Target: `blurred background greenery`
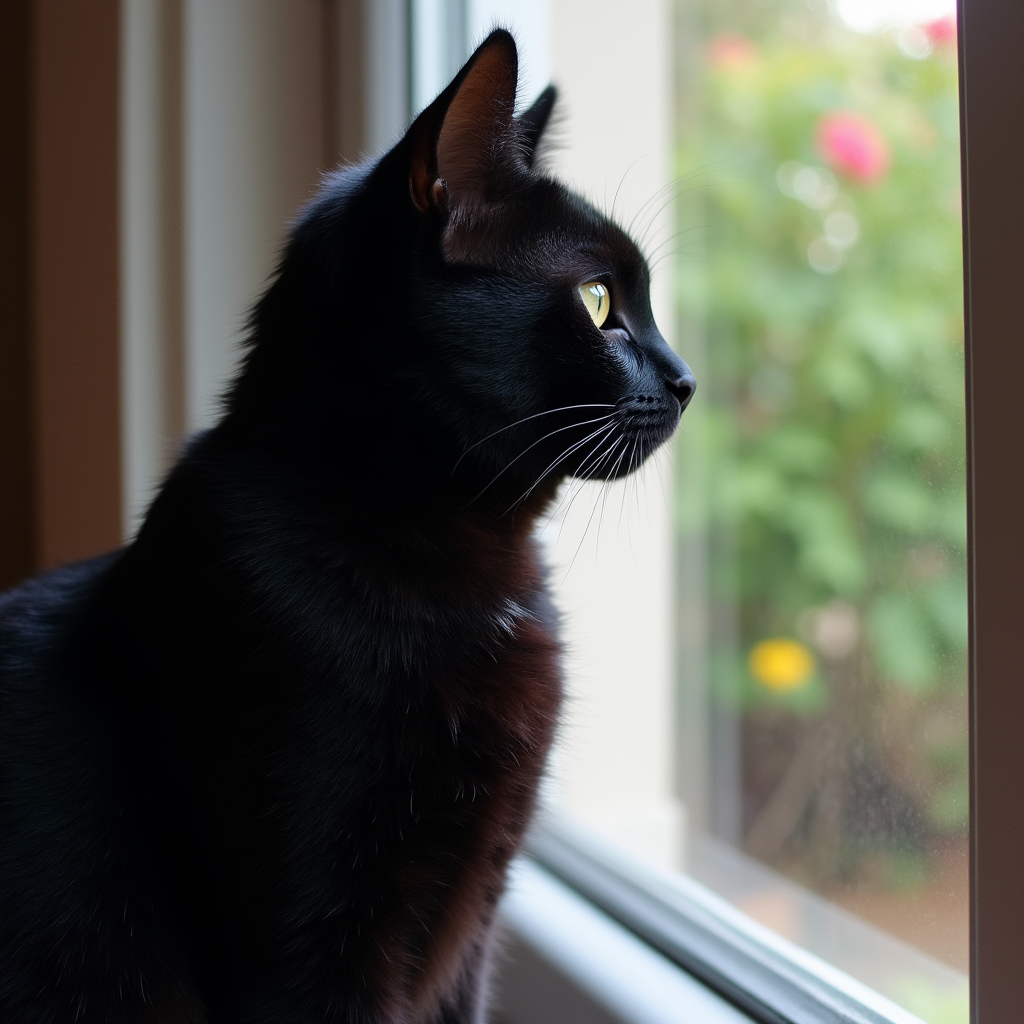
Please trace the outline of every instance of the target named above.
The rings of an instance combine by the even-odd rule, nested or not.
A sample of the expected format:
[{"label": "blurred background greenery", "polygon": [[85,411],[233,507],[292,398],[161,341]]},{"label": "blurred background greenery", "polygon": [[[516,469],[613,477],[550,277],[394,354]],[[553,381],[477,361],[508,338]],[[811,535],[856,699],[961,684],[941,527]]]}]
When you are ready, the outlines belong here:
[{"label": "blurred background greenery", "polygon": [[[704,351],[686,447],[690,459],[677,473],[677,520],[683,544],[699,533],[708,554],[707,663],[713,709],[734,719],[738,738],[738,835],[732,836],[749,854],[966,971],[968,772],[964,379],[956,37],[952,18],[873,33],[854,32],[826,5],[801,0],[708,0],[679,6],[685,34],[705,41],[682,65],[678,166],[682,188],[677,291],[683,325]],[[705,487],[695,488],[694,445],[700,447]]]}]

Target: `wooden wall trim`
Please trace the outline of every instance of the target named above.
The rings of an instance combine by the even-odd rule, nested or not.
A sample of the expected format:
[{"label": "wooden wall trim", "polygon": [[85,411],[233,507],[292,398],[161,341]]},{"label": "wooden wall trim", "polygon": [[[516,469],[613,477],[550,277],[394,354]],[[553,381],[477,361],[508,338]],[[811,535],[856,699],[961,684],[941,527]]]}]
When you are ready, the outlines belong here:
[{"label": "wooden wall trim", "polygon": [[35,0],[32,21],[32,270],[31,303],[33,329],[32,394],[35,452],[36,568],[46,568],[113,548],[121,542],[119,354],[119,0],[91,0],[87,3]]},{"label": "wooden wall trim", "polygon": [[0,592],[29,576],[34,569],[35,547],[31,384],[30,223],[31,73],[31,9],[29,0],[8,0],[0,6]]}]

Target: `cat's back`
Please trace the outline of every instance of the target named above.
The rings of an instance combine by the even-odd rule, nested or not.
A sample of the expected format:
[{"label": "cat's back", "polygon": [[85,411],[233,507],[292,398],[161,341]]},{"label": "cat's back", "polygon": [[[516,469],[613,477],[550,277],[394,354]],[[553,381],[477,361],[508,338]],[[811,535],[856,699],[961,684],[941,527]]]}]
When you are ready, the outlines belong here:
[{"label": "cat's back", "polygon": [[[0,596],[0,756],[7,760],[21,750],[47,745],[50,738],[39,731],[47,729],[50,718],[78,703],[81,669],[68,655],[68,646],[87,619],[102,579],[121,555],[117,551],[96,558],[68,565],[29,581]],[[55,754],[63,737],[57,736],[58,747],[50,753]],[[5,799],[0,807],[7,807],[9,801]]]},{"label": "cat's back", "polygon": [[119,552],[111,552],[97,557],[73,563],[36,577],[0,594],[0,678],[0,685],[6,682],[8,673],[26,669],[31,651],[45,649],[75,615],[81,612],[103,574],[118,557]]},{"label": "cat's back", "polygon": [[[68,642],[86,615],[101,579],[120,554],[113,553],[63,567],[27,582],[0,596],[0,756],[5,764],[27,751],[48,748],[54,757],[63,743],[63,735],[48,736],[54,718],[69,712],[76,701],[76,673],[65,656]],[[6,812],[10,805],[9,790],[18,777],[4,773],[4,797],[0,806]]]},{"label": "cat's back", "polygon": [[107,958],[116,956],[120,942],[97,911],[105,878],[123,867],[115,829],[116,801],[110,775],[109,743],[86,695],[89,687],[82,667],[69,657],[69,645],[87,616],[102,578],[120,555],[116,553],[59,569],[0,596],[0,924],[0,1006],[8,1020],[60,1019],[77,995],[53,979],[70,976],[99,948]]}]

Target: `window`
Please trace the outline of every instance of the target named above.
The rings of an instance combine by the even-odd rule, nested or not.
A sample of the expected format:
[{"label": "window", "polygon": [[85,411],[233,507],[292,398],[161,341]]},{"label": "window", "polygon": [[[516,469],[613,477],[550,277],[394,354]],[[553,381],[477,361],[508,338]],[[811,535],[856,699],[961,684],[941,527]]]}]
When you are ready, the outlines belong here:
[{"label": "window", "polygon": [[[563,168],[596,199],[655,231],[650,240],[699,254],[655,290],[659,318],[697,369],[707,416],[686,415],[680,465],[663,461],[645,485],[613,491],[592,525],[585,493],[554,526],[556,554],[568,567],[564,600],[589,604],[607,619],[571,626],[572,670],[591,685],[570,703],[572,739],[559,752],[552,795],[593,831],[543,835],[533,846],[533,901],[508,906],[523,952],[558,964],[557,929],[541,912],[569,893],[582,928],[626,927],[577,953],[575,978],[589,995],[593,1019],[659,1019],[654,1002],[687,998],[666,965],[682,963],[699,984],[691,1019],[899,1019],[897,1010],[717,899],[717,891],[783,932],[930,1020],[964,1020],[958,977],[935,967],[934,937],[839,928],[847,893],[828,887],[804,857],[817,808],[805,801],[802,820],[767,864],[743,852],[758,810],[749,754],[790,729],[796,739],[814,718],[813,695],[842,636],[877,645],[888,624],[932,615],[935,608],[874,612],[846,597],[788,605],[787,622],[772,621],[764,589],[716,591],[731,631],[674,631],[671,592],[686,624],[701,623],[690,602],[750,550],[742,515],[671,504],[689,471],[726,481],[749,462],[749,437],[703,468],[684,446],[712,443],[713,412],[738,392],[755,406],[795,400],[792,339],[756,334],[697,292],[730,262],[761,257],[773,242],[770,231],[745,255],[729,249],[728,228],[783,223],[782,242],[810,232],[778,260],[797,279],[830,289],[867,253],[882,189],[857,194],[818,118],[806,117],[803,142],[761,154],[743,150],[744,138],[776,139],[772,132],[741,134],[744,81],[762,91],[824,7],[793,6],[796,41],[781,34],[783,3],[611,2],[418,3],[334,1],[258,6],[133,3],[90,23],[106,53],[121,39],[121,334],[124,509],[129,525],[184,428],[199,425],[217,373],[229,366],[238,313],[258,290],[282,224],[315,180],[317,167],[380,146],[403,125],[413,95],[495,16],[517,22],[534,87],[557,77],[569,108]],[[1024,29],[1024,7],[1014,0],[974,0],[960,15],[966,137],[967,345],[972,640],[971,699],[972,1020],[1009,1021],[1019,1012],[1024,843],[1018,795],[1024,694],[1017,685],[1024,563],[1018,509],[1024,505],[1019,382],[1024,375],[1018,310],[1024,206],[1014,169],[1024,164],[1022,73],[1017,51]],[[34,455],[36,517],[44,526],[35,564],[93,553],[116,531],[116,485],[104,482],[94,537],[74,532],[84,516],[49,486],[62,472],[53,437],[78,438],[49,362],[36,360],[30,411],[44,443]],[[908,117],[923,79],[944,68],[947,97],[928,111],[937,138],[948,142],[951,54],[931,9],[880,35],[882,82]],[[909,955],[907,938],[931,949],[924,1000],[857,966],[825,941],[859,936],[892,962]],[[45,213],[60,192],[80,199],[62,220],[62,244],[95,248],[94,224],[75,217],[94,208],[56,145],[33,154],[49,172],[34,200]],[[892,154],[900,132],[841,76],[831,79],[837,108],[869,118]],[[920,466],[911,464],[873,492],[872,509],[907,513]],[[214,211],[224,243],[251,258],[230,280],[201,241],[204,210]],[[33,271],[41,295],[63,287],[64,267],[34,223]],[[43,81],[54,82],[62,20],[42,15],[33,22]],[[674,636],[691,645],[677,660],[699,679],[725,679],[725,698],[690,685],[691,704],[676,703]],[[849,47],[873,47],[863,4],[836,6]],[[961,556],[939,539],[912,567],[933,582]],[[730,209],[758,166],[768,221]],[[416,19],[445,18],[431,62],[423,63]],[[111,371],[90,392],[107,426],[116,422]],[[683,174],[678,226],[658,205],[660,187]],[[31,322],[32,352],[53,355],[59,324]],[[904,682],[925,685],[897,639],[887,662]],[[963,654],[948,644],[933,678],[963,679]],[[605,954],[633,973],[631,993],[613,993]],[[937,759],[936,786],[910,793],[928,803],[957,772]],[[923,187],[904,200],[928,218],[942,212]],[[611,652],[586,647],[587,634],[630,637]],[[956,168],[938,156],[920,174],[949,182]],[[951,310],[957,286],[951,274],[930,305]],[[731,340],[734,363],[713,366],[712,341]],[[113,272],[91,291],[117,310]],[[872,134],[856,119],[830,123],[863,142]],[[932,862],[888,860],[907,881]],[[85,98],[111,114],[114,102],[99,86]],[[659,1001],[635,998],[640,976],[651,992],[675,992]],[[774,706],[797,720],[783,727],[762,717]],[[804,55],[811,64],[835,58],[829,44]],[[218,204],[216,189],[227,179],[238,202]],[[945,813],[962,813],[963,799],[951,786]],[[677,580],[670,556],[675,529],[683,568]],[[236,166],[213,165],[211,138]],[[762,661],[749,659],[765,639],[799,645],[761,649]],[[926,485],[953,486],[954,465]],[[946,391],[946,430],[959,414]],[[711,165],[732,146],[731,168]],[[596,600],[590,586],[609,587],[610,599]],[[110,454],[109,430],[92,447]],[[722,635],[727,672],[715,667]],[[51,115],[40,106],[32,131]]]}]

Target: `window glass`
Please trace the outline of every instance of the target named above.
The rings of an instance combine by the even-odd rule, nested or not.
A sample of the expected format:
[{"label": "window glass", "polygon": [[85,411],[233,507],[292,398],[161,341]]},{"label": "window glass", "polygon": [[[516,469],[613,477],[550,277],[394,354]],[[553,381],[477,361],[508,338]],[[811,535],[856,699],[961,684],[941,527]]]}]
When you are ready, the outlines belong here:
[{"label": "window glass", "polygon": [[675,271],[682,346],[699,366],[704,399],[677,450],[679,684],[684,709],[678,740],[701,748],[702,775],[692,778],[693,757],[680,757],[680,790],[692,812],[688,870],[763,922],[869,982],[929,1021],[967,1020],[968,894],[968,743],[964,390],[956,34],[952,4],[688,1],[681,9],[677,47],[681,254]]}]

